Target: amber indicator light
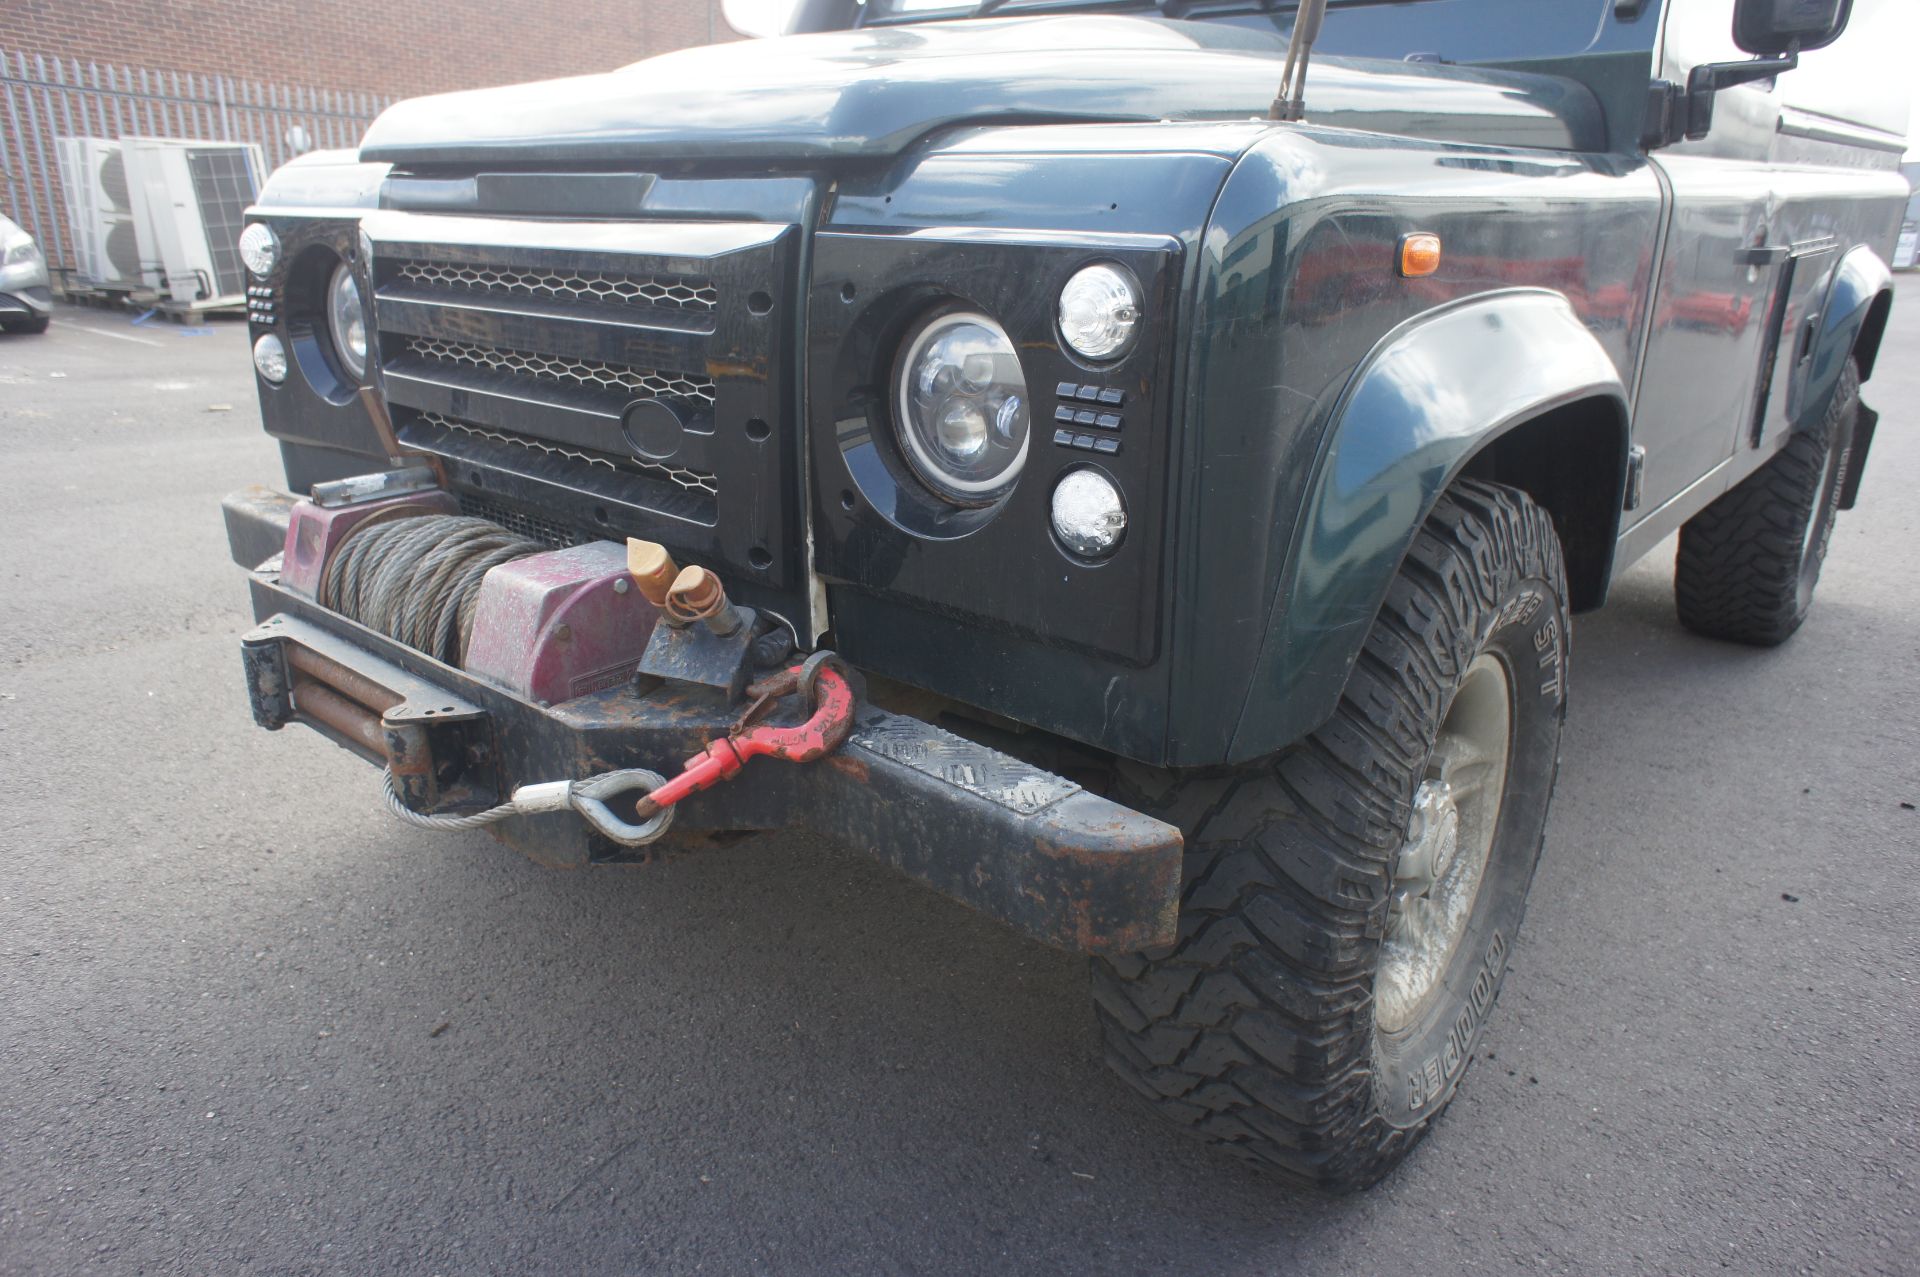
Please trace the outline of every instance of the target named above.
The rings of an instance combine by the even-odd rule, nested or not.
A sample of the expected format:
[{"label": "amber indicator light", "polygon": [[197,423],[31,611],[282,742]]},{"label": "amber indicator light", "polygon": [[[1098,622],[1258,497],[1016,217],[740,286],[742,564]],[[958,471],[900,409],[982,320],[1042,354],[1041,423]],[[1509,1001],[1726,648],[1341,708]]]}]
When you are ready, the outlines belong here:
[{"label": "amber indicator light", "polygon": [[1398,274],[1407,278],[1423,277],[1433,274],[1438,268],[1441,257],[1441,240],[1437,234],[1420,232],[1404,235],[1400,241],[1398,259]]}]

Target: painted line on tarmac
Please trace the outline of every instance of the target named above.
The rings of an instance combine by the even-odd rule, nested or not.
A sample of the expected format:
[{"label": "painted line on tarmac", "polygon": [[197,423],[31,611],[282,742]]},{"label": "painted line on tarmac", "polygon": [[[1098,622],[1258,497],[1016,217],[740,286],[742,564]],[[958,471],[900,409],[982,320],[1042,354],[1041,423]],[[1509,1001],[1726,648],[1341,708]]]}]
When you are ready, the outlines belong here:
[{"label": "painted line on tarmac", "polygon": [[152,339],[102,330],[70,321],[66,321],[58,326],[65,329],[87,333],[97,336],[127,341],[149,346],[159,347],[165,343]]}]

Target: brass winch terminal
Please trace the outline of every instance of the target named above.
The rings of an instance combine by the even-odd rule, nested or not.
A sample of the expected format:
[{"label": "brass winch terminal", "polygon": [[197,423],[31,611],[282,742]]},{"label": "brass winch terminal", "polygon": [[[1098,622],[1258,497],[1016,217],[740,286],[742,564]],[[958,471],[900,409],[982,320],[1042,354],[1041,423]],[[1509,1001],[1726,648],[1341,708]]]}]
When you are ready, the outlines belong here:
[{"label": "brass winch terminal", "polygon": [[669,591],[680,571],[667,550],[657,543],[631,538],[627,540],[627,562],[628,570],[643,597],[664,613],[667,609]]},{"label": "brass winch terminal", "polygon": [[680,571],[668,589],[664,613],[669,618],[682,626],[697,621],[704,622],[715,635],[725,637],[738,632],[744,623],[742,615],[729,601],[719,577],[704,567],[688,566]]}]

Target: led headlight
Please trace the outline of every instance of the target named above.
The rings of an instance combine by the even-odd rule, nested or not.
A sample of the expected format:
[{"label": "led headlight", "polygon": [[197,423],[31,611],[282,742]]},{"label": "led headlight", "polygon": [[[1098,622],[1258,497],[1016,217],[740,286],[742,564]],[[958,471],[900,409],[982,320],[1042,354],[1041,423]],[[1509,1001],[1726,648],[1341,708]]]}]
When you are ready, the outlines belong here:
[{"label": "led headlight", "polygon": [[1051,517],[1055,533],[1068,549],[1084,557],[1097,558],[1111,553],[1119,544],[1125,532],[1127,517],[1124,500],[1112,481],[1098,471],[1081,468],[1069,471],[1057,484],[1052,494]]},{"label": "led headlight", "polygon": [[275,384],[283,383],[288,373],[287,352],[280,338],[269,332],[258,338],[253,347],[253,363],[259,375],[269,382]]},{"label": "led headlight", "polygon": [[264,278],[271,273],[279,259],[280,246],[277,236],[271,228],[263,223],[255,222],[246,226],[239,236],[238,249],[246,268],[256,276]]},{"label": "led headlight", "polygon": [[908,340],[898,365],[896,405],[898,435],[905,455],[916,475],[935,493],[956,504],[988,505],[1011,489],[1026,461],[1030,439],[1030,416],[1026,384],[1015,346],[998,323],[976,312],[942,312],[922,324]]},{"label": "led headlight", "polygon": [[348,265],[343,263],[335,268],[328,288],[328,327],[333,339],[334,348],[345,371],[356,381],[363,379],[366,371],[367,343],[367,325],[356,278]]},{"label": "led headlight", "polygon": [[1059,298],[1058,318],[1062,337],[1073,350],[1086,358],[1098,360],[1112,358],[1124,352],[1131,344],[1139,327],[1142,307],[1138,284],[1126,269],[1113,264],[1096,264],[1082,269],[1068,281]]}]

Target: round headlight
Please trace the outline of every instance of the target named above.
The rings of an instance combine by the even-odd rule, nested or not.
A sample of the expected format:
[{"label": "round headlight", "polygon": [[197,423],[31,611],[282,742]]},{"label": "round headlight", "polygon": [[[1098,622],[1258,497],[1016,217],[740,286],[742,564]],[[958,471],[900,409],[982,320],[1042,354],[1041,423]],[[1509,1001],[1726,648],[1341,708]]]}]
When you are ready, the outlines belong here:
[{"label": "round headlight", "polygon": [[328,290],[328,326],[332,336],[335,350],[346,372],[355,380],[363,379],[366,371],[367,347],[367,326],[357,281],[350,267],[343,263],[335,268]]},{"label": "round headlight", "polygon": [[1063,544],[1074,553],[1090,558],[1102,557],[1112,552],[1124,536],[1127,520],[1125,505],[1120,492],[1106,476],[1094,470],[1081,468],[1070,471],[1059,482],[1052,493],[1051,514],[1053,528]]},{"label": "round headlight", "polygon": [[959,505],[989,505],[1012,487],[1025,463],[1030,443],[1030,414],[1026,384],[1015,346],[1001,327],[986,316],[971,312],[948,312],[926,321],[908,341],[899,364],[896,404],[898,432],[904,453],[917,476],[935,493]]},{"label": "round headlight", "polygon": [[280,248],[277,236],[269,226],[263,223],[256,222],[245,226],[238,239],[238,250],[247,269],[255,275],[264,278],[272,272],[278,261]]},{"label": "round headlight", "polygon": [[271,383],[278,384],[284,381],[288,373],[287,352],[280,338],[269,332],[258,338],[253,347],[253,363],[259,375]]},{"label": "round headlight", "polygon": [[1089,359],[1109,359],[1125,351],[1136,335],[1142,312],[1138,285],[1130,273],[1117,265],[1097,264],[1078,271],[1063,289],[1059,303],[1059,323],[1063,338],[1074,351]]}]

